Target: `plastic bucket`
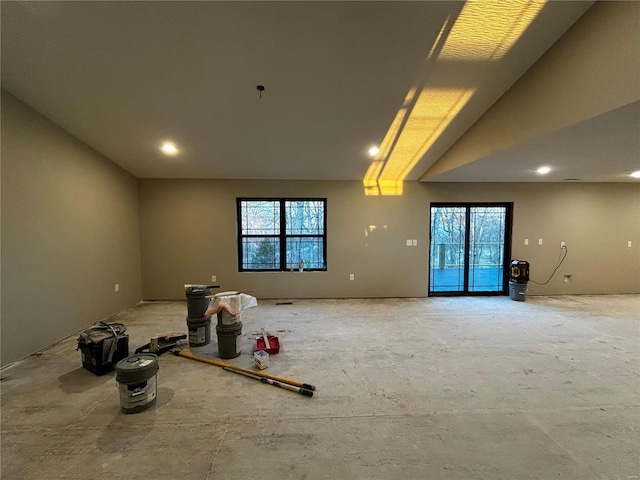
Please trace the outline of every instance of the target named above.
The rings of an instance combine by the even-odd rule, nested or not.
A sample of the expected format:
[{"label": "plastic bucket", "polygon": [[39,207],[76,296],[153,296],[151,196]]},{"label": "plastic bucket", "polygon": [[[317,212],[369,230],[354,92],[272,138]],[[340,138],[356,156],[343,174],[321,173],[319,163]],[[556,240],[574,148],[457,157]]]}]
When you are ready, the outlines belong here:
[{"label": "plastic bucket", "polygon": [[157,373],[159,369],[158,358],[155,354],[147,353],[131,356],[119,361],[116,365],[116,380],[119,387],[121,410],[125,413],[135,413],[146,409],[155,403],[157,395]]},{"label": "plastic bucket", "polygon": [[189,344],[191,346],[203,346],[210,343],[210,318],[206,317],[198,318],[191,318],[187,317],[188,334]]},{"label": "plastic bucket", "polygon": [[220,358],[226,359],[235,358],[241,354],[241,344],[242,322],[239,322],[229,326],[221,325],[216,325],[217,336],[218,340],[218,354]]},{"label": "plastic bucket", "polygon": [[217,317],[218,325],[231,326],[241,321],[241,314],[233,315],[229,312],[224,309],[217,313]]},{"label": "plastic bucket", "polygon": [[520,283],[509,281],[509,294],[511,299],[517,301],[525,301],[526,296],[527,284],[525,283]]},{"label": "plastic bucket", "polygon": [[195,319],[198,319],[203,317],[209,305],[209,299],[207,297],[211,291],[205,287],[190,287],[185,289],[185,293],[187,301],[188,317]]}]

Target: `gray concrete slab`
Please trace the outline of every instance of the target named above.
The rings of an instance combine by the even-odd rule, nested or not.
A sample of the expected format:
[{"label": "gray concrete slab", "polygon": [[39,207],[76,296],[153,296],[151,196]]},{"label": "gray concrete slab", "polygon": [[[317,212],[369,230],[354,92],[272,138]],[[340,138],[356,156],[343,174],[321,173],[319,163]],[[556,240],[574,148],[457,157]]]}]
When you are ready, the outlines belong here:
[{"label": "gray concrete slab", "polygon": [[[502,297],[403,299],[292,300],[292,305],[278,305],[284,300],[263,300],[243,313],[242,356],[224,362],[251,369],[254,342],[262,327],[279,336],[282,352],[271,356],[268,373],[318,386],[312,399],[222,370],[218,367],[166,354],[159,359],[157,403],[145,412],[122,414],[114,372],[99,377],[82,368],[75,336],[2,370],[1,395],[1,479],[194,479],[372,479],[427,478],[451,480],[480,479],[558,479],[631,480],[640,476],[640,295],[532,297],[521,303]],[[144,302],[112,319],[128,326],[131,352],[157,334],[186,330],[185,302]],[[218,351],[214,325],[210,345],[185,350],[216,360]]]}]

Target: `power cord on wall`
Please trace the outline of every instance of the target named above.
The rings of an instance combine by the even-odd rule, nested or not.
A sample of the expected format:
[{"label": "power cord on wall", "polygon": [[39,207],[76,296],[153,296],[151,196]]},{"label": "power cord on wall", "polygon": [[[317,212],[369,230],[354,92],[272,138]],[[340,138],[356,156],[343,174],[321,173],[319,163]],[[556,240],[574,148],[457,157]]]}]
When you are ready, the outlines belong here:
[{"label": "power cord on wall", "polygon": [[562,245],[564,246],[561,246],[561,250],[558,263],[551,274],[549,278],[544,283],[540,283],[530,279],[529,281],[538,285],[544,285],[548,284],[564,261],[566,259],[568,252],[566,245]]}]

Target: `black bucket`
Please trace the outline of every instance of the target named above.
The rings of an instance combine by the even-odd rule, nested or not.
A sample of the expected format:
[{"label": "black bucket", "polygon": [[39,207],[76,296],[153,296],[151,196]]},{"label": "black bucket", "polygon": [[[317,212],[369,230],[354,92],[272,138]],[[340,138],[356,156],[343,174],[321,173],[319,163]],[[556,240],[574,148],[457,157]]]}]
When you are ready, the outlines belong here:
[{"label": "black bucket", "polygon": [[187,317],[188,335],[190,346],[203,346],[210,343],[210,326],[211,322],[209,317],[195,318]]},{"label": "black bucket", "polygon": [[119,388],[121,410],[125,413],[135,413],[146,409],[155,403],[157,396],[157,373],[159,369],[158,358],[155,354],[147,353],[143,353],[137,355],[131,356],[119,361],[116,365],[116,378]]},{"label": "black bucket", "polygon": [[218,354],[220,358],[227,359],[238,357],[241,353],[241,344],[242,322],[238,322],[228,326],[216,324],[216,329],[218,341]]},{"label": "black bucket", "polygon": [[194,319],[198,319],[203,317],[209,305],[209,299],[207,297],[210,293],[210,289],[206,286],[193,286],[185,288],[185,293],[187,301],[188,317]]}]

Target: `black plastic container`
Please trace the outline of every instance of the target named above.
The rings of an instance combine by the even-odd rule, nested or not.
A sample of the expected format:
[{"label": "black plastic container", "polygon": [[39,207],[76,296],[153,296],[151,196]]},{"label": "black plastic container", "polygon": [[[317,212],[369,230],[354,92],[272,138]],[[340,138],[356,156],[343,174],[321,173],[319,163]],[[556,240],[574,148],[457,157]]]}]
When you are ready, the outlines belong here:
[{"label": "black plastic container", "polygon": [[108,355],[105,355],[105,340],[97,343],[87,343],[80,341],[78,343],[78,348],[81,352],[82,358],[82,366],[96,375],[100,376],[113,370],[118,361],[128,357],[128,342],[129,338],[127,332],[117,337],[117,343],[115,351],[111,361],[107,361]]}]

